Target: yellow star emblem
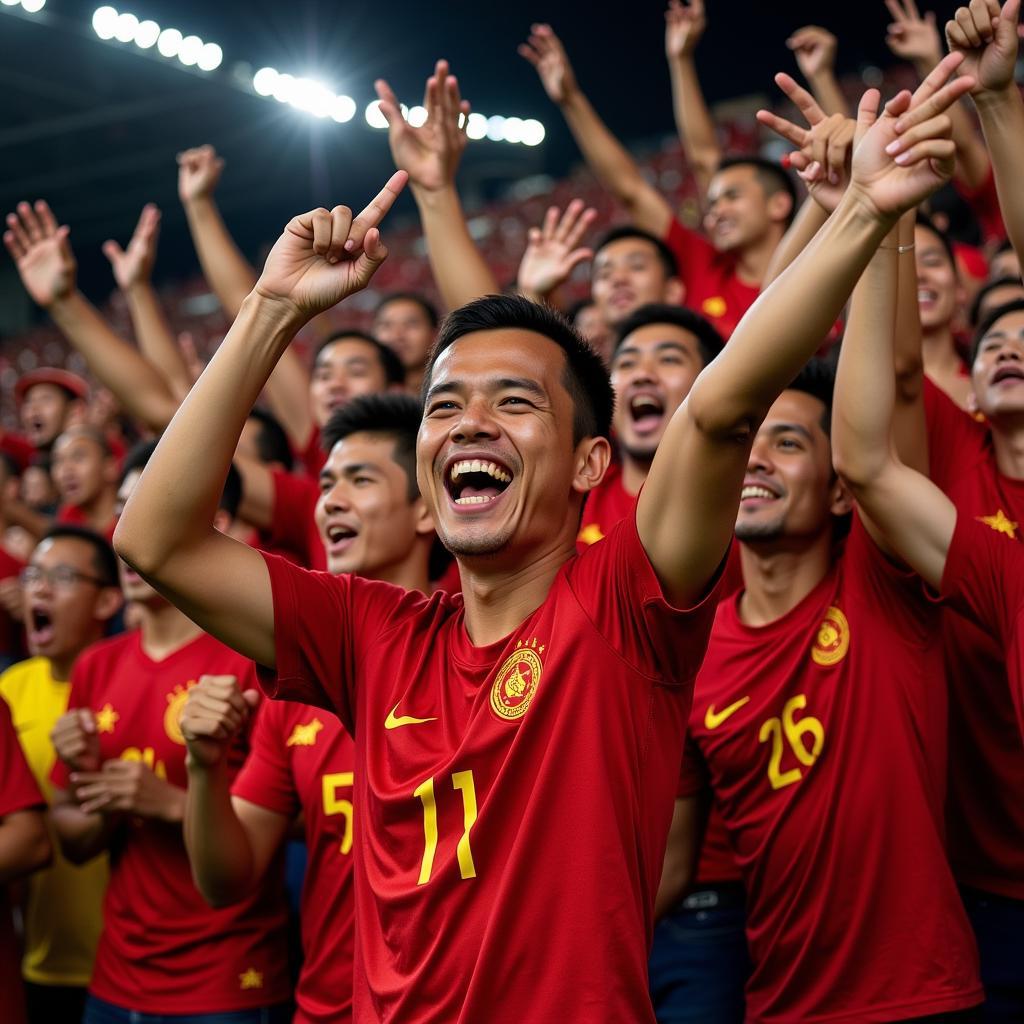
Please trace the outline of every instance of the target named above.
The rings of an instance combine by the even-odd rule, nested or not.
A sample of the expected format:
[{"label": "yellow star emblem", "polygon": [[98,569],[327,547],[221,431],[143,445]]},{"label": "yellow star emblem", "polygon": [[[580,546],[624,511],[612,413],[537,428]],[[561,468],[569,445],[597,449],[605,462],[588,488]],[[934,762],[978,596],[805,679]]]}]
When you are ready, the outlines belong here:
[{"label": "yellow star emblem", "polygon": [[1016,531],[1018,527],[1018,523],[1010,520],[1000,508],[994,515],[976,517],[978,521],[988,526],[997,532],[1005,534],[1012,539],[1016,539]]},{"label": "yellow star emblem", "polygon": [[119,720],[120,716],[113,708],[109,701],[96,713],[95,717],[98,733],[113,733],[116,724]]},{"label": "yellow star emblem", "polygon": [[728,308],[725,299],[721,296],[713,296],[704,300],[702,304],[702,310],[708,317],[717,318],[723,316]]},{"label": "yellow star emblem", "polygon": [[291,735],[286,742],[286,746],[313,746],[316,741],[317,735],[323,728],[323,724],[318,718],[314,718],[311,722],[304,724],[297,724],[294,729]]},{"label": "yellow star emblem", "polygon": [[604,535],[600,527],[597,523],[590,523],[583,527],[580,531],[577,538],[579,542],[587,545],[591,545],[603,539]]},{"label": "yellow star emblem", "polygon": [[251,967],[239,975],[240,987],[243,990],[259,989],[263,987],[263,974]]}]

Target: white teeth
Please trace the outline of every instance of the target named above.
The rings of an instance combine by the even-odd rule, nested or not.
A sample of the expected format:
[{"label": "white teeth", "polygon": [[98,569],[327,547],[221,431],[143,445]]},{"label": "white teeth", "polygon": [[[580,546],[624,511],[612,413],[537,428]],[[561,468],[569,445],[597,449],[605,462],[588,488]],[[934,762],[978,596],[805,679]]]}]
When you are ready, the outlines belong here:
[{"label": "white teeth", "polygon": [[760,498],[773,499],[777,496],[772,492],[765,488],[757,486],[745,486],[741,492],[741,500],[745,500],[749,498]]},{"label": "white teeth", "polygon": [[637,409],[649,407],[657,409],[661,407],[657,400],[650,396],[642,395],[633,398],[631,405],[633,409]]},{"label": "white teeth", "polygon": [[936,293],[934,291],[926,289],[918,289],[918,302],[935,301],[937,297]]},{"label": "white teeth", "polygon": [[478,495],[474,496],[462,497],[455,499],[455,503],[461,505],[470,505],[487,503],[495,499],[491,497]]},{"label": "white teeth", "polygon": [[453,482],[461,475],[467,473],[485,473],[500,482],[507,483],[511,481],[512,477],[493,462],[485,460],[463,460],[454,464],[450,471],[450,478]]}]

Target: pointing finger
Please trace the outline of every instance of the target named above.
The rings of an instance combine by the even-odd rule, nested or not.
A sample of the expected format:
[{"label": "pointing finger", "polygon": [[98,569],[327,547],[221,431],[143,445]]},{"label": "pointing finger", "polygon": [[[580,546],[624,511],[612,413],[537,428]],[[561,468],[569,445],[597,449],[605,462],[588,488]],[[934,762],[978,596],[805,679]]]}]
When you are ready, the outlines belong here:
[{"label": "pointing finger", "polygon": [[396,171],[377,195],[352,222],[344,247],[347,252],[354,252],[364,245],[364,241],[369,229],[378,227],[384,217],[392,207],[408,180],[408,175],[404,170]]}]

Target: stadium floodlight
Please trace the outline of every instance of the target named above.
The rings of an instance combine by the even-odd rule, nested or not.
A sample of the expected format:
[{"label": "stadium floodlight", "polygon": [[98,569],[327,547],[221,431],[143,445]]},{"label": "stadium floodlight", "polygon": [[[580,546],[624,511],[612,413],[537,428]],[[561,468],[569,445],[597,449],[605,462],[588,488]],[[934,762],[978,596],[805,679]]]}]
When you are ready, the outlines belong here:
[{"label": "stadium floodlight", "polygon": [[159,53],[166,58],[172,58],[177,56],[183,40],[183,36],[181,32],[174,28],[167,28],[162,31],[159,36],[157,42],[157,48]]},{"label": "stadium floodlight", "polygon": [[135,45],[142,49],[149,49],[155,45],[160,34],[160,26],[154,21],[150,20],[146,20],[139,23],[134,35],[134,41]]},{"label": "stadium floodlight", "polygon": [[0,0],[0,4],[2,4],[5,6],[17,6],[22,0]]},{"label": "stadium floodlight", "polygon": [[350,97],[346,95],[339,95],[334,98],[331,110],[331,115],[334,120],[339,123],[346,123],[352,119],[356,113],[357,107],[355,101]]},{"label": "stadium floodlight", "polygon": [[427,111],[424,107],[416,105],[409,109],[407,121],[412,127],[419,127],[426,123],[427,117]]},{"label": "stadium floodlight", "polygon": [[504,131],[505,117],[498,115],[493,115],[487,119],[487,126],[486,137],[492,141],[500,142],[504,140]]},{"label": "stadium floodlight", "polygon": [[320,82],[305,78],[297,78],[295,82],[294,88],[289,102],[296,108],[320,117],[326,117],[330,115],[335,97],[333,92]]},{"label": "stadium floodlight", "polygon": [[517,144],[522,142],[523,138],[523,120],[517,117],[510,117],[505,119],[502,128],[502,133],[505,141],[510,143]]},{"label": "stadium floodlight", "polygon": [[279,74],[274,83],[272,94],[275,99],[282,103],[291,103],[295,92],[295,88],[296,80],[291,74]]},{"label": "stadium floodlight", "polygon": [[105,40],[113,39],[118,21],[118,12],[111,6],[102,6],[95,11],[92,18],[92,26],[98,37]]},{"label": "stadium floodlight", "polygon": [[215,43],[205,43],[199,55],[198,64],[199,68],[204,71],[212,71],[219,67],[223,59],[223,52],[220,46]]},{"label": "stadium floodlight", "polygon": [[380,109],[380,103],[378,99],[368,104],[365,110],[365,119],[368,125],[374,128],[381,129],[386,129],[388,125],[387,121]]},{"label": "stadium floodlight", "polygon": [[190,67],[197,64],[204,44],[201,38],[195,35],[189,35],[182,40],[177,56],[179,61],[185,66]]},{"label": "stadium floodlight", "polygon": [[138,18],[133,14],[129,13],[120,13],[115,24],[114,37],[118,42],[127,43],[132,42],[139,24]]},{"label": "stadium floodlight", "polygon": [[26,12],[31,14],[38,13],[45,5],[46,0],[21,0],[23,8]]},{"label": "stadium floodlight", "polygon": [[479,113],[473,112],[469,114],[466,132],[469,139],[476,140],[484,139],[487,133],[487,118]]},{"label": "stadium floodlight", "polygon": [[269,67],[265,67],[257,71],[253,78],[253,86],[255,90],[259,95],[267,97],[272,96],[279,74],[276,69]]},{"label": "stadium floodlight", "polygon": [[533,119],[528,119],[523,122],[522,135],[522,143],[528,146],[537,146],[545,139],[546,132],[543,124],[537,120]]}]

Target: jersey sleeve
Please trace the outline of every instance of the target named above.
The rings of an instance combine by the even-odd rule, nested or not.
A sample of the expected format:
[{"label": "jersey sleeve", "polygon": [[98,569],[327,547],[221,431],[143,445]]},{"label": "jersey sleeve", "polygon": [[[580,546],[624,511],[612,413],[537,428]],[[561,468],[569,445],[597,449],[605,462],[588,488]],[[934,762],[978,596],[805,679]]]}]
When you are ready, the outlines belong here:
[{"label": "jersey sleeve", "polygon": [[707,595],[691,609],[676,609],[666,601],[659,582],[638,535],[635,516],[631,515],[619,522],[602,542],[592,545],[571,564],[569,571],[569,582],[577,599],[595,627],[614,651],[636,670],[663,684],[681,686],[691,681],[702,663],[719,595],[722,572],[728,560],[727,556],[710,584]]},{"label": "jersey sleeve", "polygon": [[265,537],[269,545],[295,552],[307,566],[312,564],[312,554],[309,550],[311,532],[309,525],[313,520],[319,493],[316,483],[310,479],[298,476],[282,470],[272,470],[273,490],[273,509],[271,526]]},{"label": "jersey sleeve", "polygon": [[19,811],[42,806],[46,803],[26,761],[12,721],[10,710],[5,700],[0,699],[0,776],[4,783],[0,787],[0,818]]},{"label": "jersey sleeve", "polygon": [[980,458],[985,448],[987,437],[987,428],[961,409],[940,389],[929,378],[925,377],[923,394],[929,445],[929,469],[932,480],[945,492],[971,466]]},{"label": "jersey sleeve", "polygon": [[693,797],[710,790],[710,780],[706,762],[689,729],[686,735],[676,796],[677,800]]},{"label": "jersey sleeve", "polygon": [[1024,610],[1024,548],[1013,540],[962,513],[958,518],[948,554],[941,584],[941,595],[958,611],[966,615],[1005,646],[1016,621]]},{"label": "jersey sleeve", "polygon": [[717,255],[711,243],[698,233],[684,226],[677,218],[673,217],[667,232],[663,240],[676,258],[680,278],[686,286],[688,297],[694,286],[698,269],[714,261]]},{"label": "jersey sleeve", "polygon": [[263,702],[260,706],[252,732],[250,752],[232,787],[232,794],[258,806],[290,818],[297,814],[300,808],[288,755],[286,727],[290,704],[286,702]]},{"label": "jersey sleeve", "polygon": [[336,576],[299,568],[281,557],[262,552],[270,575],[274,613],[276,671],[258,666],[259,685],[267,696],[314,705],[335,712],[352,736],[355,732],[355,679],[361,651],[388,626],[394,624],[402,602],[420,598],[391,585],[347,575]]}]

